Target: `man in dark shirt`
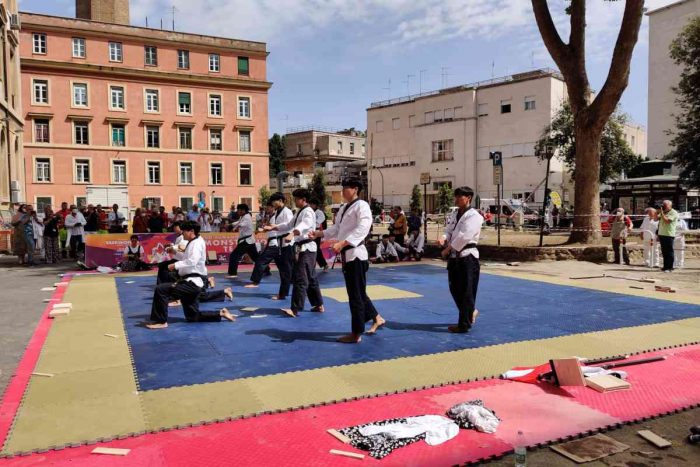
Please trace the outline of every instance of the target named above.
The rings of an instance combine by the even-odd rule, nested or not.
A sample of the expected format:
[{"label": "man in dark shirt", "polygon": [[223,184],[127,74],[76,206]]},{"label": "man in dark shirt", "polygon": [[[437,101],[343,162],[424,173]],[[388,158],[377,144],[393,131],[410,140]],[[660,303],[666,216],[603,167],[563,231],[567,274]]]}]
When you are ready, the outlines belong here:
[{"label": "man in dark shirt", "polygon": [[97,212],[92,204],[87,206],[87,211],[85,215],[86,219],[86,223],[84,227],[84,232],[97,232],[99,228],[99,216]]},{"label": "man in dark shirt", "polygon": [[148,221],[148,228],[151,233],[162,233],[165,226],[163,217],[159,211],[154,208]]}]

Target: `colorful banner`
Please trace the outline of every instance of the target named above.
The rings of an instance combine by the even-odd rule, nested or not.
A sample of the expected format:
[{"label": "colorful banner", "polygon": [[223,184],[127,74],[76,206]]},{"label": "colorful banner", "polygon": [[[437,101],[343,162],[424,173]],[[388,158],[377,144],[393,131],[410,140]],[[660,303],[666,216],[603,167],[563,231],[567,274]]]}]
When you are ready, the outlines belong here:
[{"label": "colorful banner", "polygon": [[[99,266],[114,267],[122,261],[124,249],[130,244],[130,238],[132,234],[127,233],[123,234],[85,234],[85,264],[92,268]],[[171,258],[165,250],[166,245],[173,243],[178,235],[172,233],[146,233],[137,235],[146,256],[145,262],[155,264]],[[230,254],[236,247],[239,233],[226,233],[210,232],[200,234],[205,239],[208,251],[216,251],[218,262],[227,263]],[[332,261],[335,255],[332,249],[333,242],[323,241],[322,250],[327,260]],[[266,235],[260,233],[256,236],[258,242],[264,242]]]}]

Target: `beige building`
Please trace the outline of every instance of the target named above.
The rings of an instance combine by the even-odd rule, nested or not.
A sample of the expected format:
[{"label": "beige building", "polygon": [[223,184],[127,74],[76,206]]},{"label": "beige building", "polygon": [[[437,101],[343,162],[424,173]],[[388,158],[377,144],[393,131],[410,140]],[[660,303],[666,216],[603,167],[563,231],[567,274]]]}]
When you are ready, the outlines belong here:
[{"label": "beige building", "polygon": [[682,0],[649,12],[649,55],[648,64],[649,68],[648,85],[648,158],[653,159],[660,159],[670,152],[670,142],[673,137],[666,133],[675,126],[673,115],[677,110],[674,93],[671,88],[677,85],[681,71],[670,58],[669,50],[671,42],[679,35],[684,27],[693,16],[700,15],[700,0]]},{"label": "beige building", "polygon": [[23,132],[24,120],[22,116],[19,41],[19,29],[20,25],[16,0],[0,0],[0,26],[2,37],[2,49],[0,55],[0,78],[2,82],[0,89],[0,151],[2,162],[0,166],[0,209],[7,210],[14,203],[26,201],[25,174],[23,151]]},{"label": "beige building", "polygon": [[332,168],[333,164],[360,161],[365,159],[365,136],[356,130],[330,131],[309,127],[289,131],[285,136],[286,146],[286,152],[284,162],[286,170],[294,175],[311,174],[318,168],[328,169]]},{"label": "beige building", "polygon": [[646,128],[643,126],[629,121],[624,127],[624,138],[634,153],[641,156],[645,159],[647,158],[647,137]]},{"label": "beige building", "polygon": [[[525,199],[533,193],[535,203],[543,201],[546,164],[535,156],[535,143],[565,99],[565,85],[561,76],[553,70],[537,70],[423,94],[373,103],[367,111],[368,166],[371,196],[389,205],[408,206],[413,186],[419,183],[420,173],[430,173],[427,211],[433,211],[439,186],[446,183],[454,187],[465,185],[473,187],[481,198],[496,198],[491,152],[500,151],[503,156],[503,194],[505,198]],[[561,161],[552,159],[549,185],[565,203],[572,203],[573,193],[569,188],[568,175]]]}]

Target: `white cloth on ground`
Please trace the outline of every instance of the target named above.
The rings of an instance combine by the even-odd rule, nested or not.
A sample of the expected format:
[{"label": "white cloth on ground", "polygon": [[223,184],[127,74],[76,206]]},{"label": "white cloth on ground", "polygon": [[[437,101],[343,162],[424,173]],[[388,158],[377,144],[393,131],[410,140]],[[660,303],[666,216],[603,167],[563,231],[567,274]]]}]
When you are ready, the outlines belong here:
[{"label": "white cloth on ground", "polygon": [[405,423],[399,423],[384,425],[369,425],[364,427],[359,430],[363,436],[371,436],[380,434],[394,438],[410,438],[426,433],[425,442],[432,446],[441,444],[457,436],[460,427],[449,418],[437,415],[425,415],[423,416],[411,417],[407,418]]},{"label": "white cloth on ground", "polygon": [[466,417],[467,419],[478,431],[486,433],[495,433],[500,422],[500,420],[488,409],[479,405],[467,403],[463,403],[453,407],[450,410],[450,415],[453,414],[462,418]]}]

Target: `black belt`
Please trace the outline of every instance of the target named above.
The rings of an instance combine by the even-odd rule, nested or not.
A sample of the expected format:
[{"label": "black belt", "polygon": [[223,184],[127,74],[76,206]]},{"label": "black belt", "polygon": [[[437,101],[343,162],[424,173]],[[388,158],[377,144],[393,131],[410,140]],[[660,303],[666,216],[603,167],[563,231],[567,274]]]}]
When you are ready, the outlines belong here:
[{"label": "black belt", "polygon": [[252,235],[249,235],[238,239],[237,244],[237,245],[252,237]]},{"label": "black belt", "polygon": [[305,244],[310,243],[314,241],[314,239],[304,239],[304,240],[297,242],[295,242],[296,247],[297,246],[300,246]]},{"label": "black belt", "polygon": [[357,246],[348,245],[342,248],[340,252],[341,260],[341,261],[344,265],[346,263],[345,254],[348,251],[359,247],[365,245],[365,241],[360,242]]}]

